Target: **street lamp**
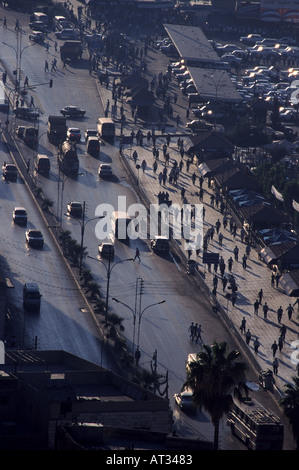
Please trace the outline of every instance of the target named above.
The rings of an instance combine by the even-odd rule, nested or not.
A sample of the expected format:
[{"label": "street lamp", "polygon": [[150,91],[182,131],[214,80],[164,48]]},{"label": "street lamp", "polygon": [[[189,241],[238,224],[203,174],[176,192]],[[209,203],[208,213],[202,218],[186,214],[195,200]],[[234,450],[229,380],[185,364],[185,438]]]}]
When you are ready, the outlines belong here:
[{"label": "street lamp", "polygon": [[137,343],[137,349],[139,349],[139,344],[140,328],[141,320],[143,315],[146,310],[154,306],[162,304],[166,302],[166,300],[162,300],[162,301],[154,303],[150,305],[149,305],[142,310],[139,314],[138,325]]},{"label": "street lamp", "polygon": [[[102,260],[94,258],[90,256],[88,256],[88,258],[93,259],[102,263],[104,266],[107,272],[107,282],[106,295],[105,312],[105,316],[107,320],[108,307],[109,297],[110,282],[111,272],[114,267],[118,264],[127,261],[132,261],[135,259],[131,258],[120,260],[115,263],[111,266],[111,253],[109,253],[108,260],[108,266],[106,266],[106,265]],[[99,217],[102,218],[104,217]]]},{"label": "street lamp", "polygon": [[85,200],[83,203],[82,217],[82,221],[79,219],[75,217],[70,214],[64,214],[72,218],[80,223],[81,227],[81,237],[80,252],[79,271],[80,276],[82,272],[83,250],[83,243],[86,225],[90,222],[97,219],[98,220],[103,218],[106,216],[100,216],[94,217],[86,221],[85,220]]},{"label": "street lamp", "polygon": [[[215,88],[215,100],[217,103],[218,97],[218,88],[220,84],[220,82],[222,78],[225,73],[225,71],[222,71],[222,72],[217,80],[214,79],[213,75],[209,76],[210,75],[203,74],[203,77],[210,79],[214,84]],[[215,117],[215,129],[216,127],[216,115]]]},{"label": "street lamp", "polygon": [[135,352],[135,339],[136,321],[136,311],[132,311],[134,310],[128,305],[113,297],[112,300],[118,303],[119,303],[124,306],[130,310],[133,316],[133,356]]}]

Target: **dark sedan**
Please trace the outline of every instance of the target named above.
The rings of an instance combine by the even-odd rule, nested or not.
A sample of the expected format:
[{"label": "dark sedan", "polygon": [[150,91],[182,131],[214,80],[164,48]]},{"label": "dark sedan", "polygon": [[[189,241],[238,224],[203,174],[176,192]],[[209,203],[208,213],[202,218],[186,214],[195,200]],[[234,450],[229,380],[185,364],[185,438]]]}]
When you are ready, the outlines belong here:
[{"label": "dark sedan", "polygon": [[13,109],[13,113],[19,118],[27,119],[36,120],[39,118],[39,113],[32,109],[27,107],[18,107]]},{"label": "dark sedan", "polygon": [[85,111],[80,108],[76,106],[65,106],[64,108],[60,110],[60,112],[63,116],[78,117],[83,117],[86,113],[86,111]]}]

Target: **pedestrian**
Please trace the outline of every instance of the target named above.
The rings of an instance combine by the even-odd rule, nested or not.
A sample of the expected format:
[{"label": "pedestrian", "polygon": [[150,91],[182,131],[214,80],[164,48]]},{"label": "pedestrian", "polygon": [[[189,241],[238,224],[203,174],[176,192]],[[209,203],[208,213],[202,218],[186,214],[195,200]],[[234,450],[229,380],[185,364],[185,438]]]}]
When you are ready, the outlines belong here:
[{"label": "pedestrian", "polygon": [[258,352],[258,348],[259,350],[260,343],[257,337],[256,338],[254,342],[254,351],[257,355]]},{"label": "pedestrian", "polygon": [[238,256],[239,250],[237,246],[238,245],[236,245],[233,251],[234,255],[236,261],[238,261]]},{"label": "pedestrian", "polygon": [[223,276],[222,278],[223,292],[224,292],[228,281],[226,276]]},{"label": "pedestrian", "polygon": [[217,234],[219,234],[220,229],[221,225],[221,223],[219,219],[218,219],[215,224]]},{"label": "pedestrian", "polygon": [[251,249],[249,243],[246,247],[246,249],[245,249],[247,257],[249,258],[250,256]]},{"label": "pedestrian", "polygon": [[260,289],[259,293],[258,294],[259,303],[261,304],[262,303],[263,295],[263,289]]},{"label": "pedestrian", "polygon": [[139,248],[137,247],[135,252],[135,256],[133,260],[135,261],[138,257],[139,262],[141,261]]},{"label": "pedestrian", "polygon": [[214,275],[213,282],[214,289],[215,287],[217,290],[218,283],[218,279],[217,275]]},{"label": "pedestrian", "polygon": [[220,232],[218,236],[220,246],[222,246],[223,242],[223,234]]},{"label": "pedestrian", "polygon": [[271,346],[272,351],[273,355],[273,357],[275,357],[278,347],[278,346],[275,340],[274,340],[273,344]]},{"label": "pedestrian", "polygon": [[293,319],[292,318],[292,314],[294,310],[292,305],[290,303],[289,305],[286,310],[287,310],[289,320]]},{"label": "pedestrian", "polygon": [[228,267],[230,273],[232,270],[233,260],[231,256],[228,260]]},{"label": "pedestrian", "polygon": [[243,269],[246,269],[247,265],[246,262],[247,264],[247,256],[244,254],[242,258],[242,263]]},{"label": "pedestrian", "polygon": [[282,323],[281,322],[283,311],[282,307],[280,306],[277,311],[277,317],[278,323]]},{"label": "pedestrian", "polygon": [[281,276],[280,272],[279,274],[278,272],[275,277],[276,287],[277,288],[278,288],[279,280]]},{"label": "pedestrian", "polygon": [[186,192],[185,188],[182,188],[181,191],[181,199],[184,200],[185,196],[185,190]]},{"label": "pedestrian", "polygon": [[194,338],[195,328],[194,322],[192,322],[188,329],[189,332],[190,330],[190,337],[193,341]]},{"label": "pedestrian", "polygon": [[195,171],[192,175],[192,179],[193,185],[195,185],[197,176],[196,175]]},{"label": "pedestrian", "polygon": [[272,272],[271,277],[271,286],[274,287],[275,279],[275,273]]},{"label": "pedestrian", "polygon": [[28,159],[27,164],[27,173],[29,173],[30,169],[30,159]]},{"label": "pedestrian", "polygon": [[45,72],[49,71],[49,67],[47,59],[45,62],[45,67],[44,68]]},{"label": "pedestrian", "polygon": [[202,329],[201,324],[199,325],[197,325],[196,334],[196,342],[198,342],[198,338],[203,344],[202,335],[201,337]]},{"label": "pedestrian", "polygon": [[284,343],[284,337],[283,339],[282,335],[280,335],[278,341],[278,347],[280,352],[282,351]]},{"label": "pedestrian", "polygon": [[241,322],[240,328],[240,332],[245,334],[246,328],[246,320],[244,316]]},{"label": "pedestrian", "polygon": [[143,172],[145,172],[146,167],[147,165],[146,166],[146,162],[144,159],[141,164]]},{"label": "pedestrian", "polygon": [[280,334],[282,337],[283,341],[285,341],[285,338],[287,329],[285,325],[283,323],[280,329]]},{"label": "pedestrian", "polygon": [[275,357],[272,364],[273,366],[273,372],[276,376],[278,373],[278,368],[279,362],[277,358]]},{"label": "pedestrian", "polygon": [[259,302],[257,298],[256,301],[254,303],[254,314],[257,315],[258,315],[259,307],[260,303],[259,305]]},{"label": "pedestrian", "polygon": [[248,329],[245,336],[246,340],[246,344],[249,345],[250,343],[251,338],[251,334],[250,329]]},{"label": "pedestrian", "polygon": [[236,306],[235,305],[237,298],[237,292],[235,291],[233,291],[231,297],[232,302],[232,306]]},{"label": "pedestrian", "polygon": [[66,69],[67,68],[66,65],[66,60],[63,60],[63,65],[62,69]]},{"label": "pedestrian", "polygon": [[136,367],[137,366],[138,366],[141,354],[139,348],[137,348],[135,352]]},{"label": "pedestrian", "polygon": [[6,16],[4,16],[3,21],[3,28],[7,28],[7,20]]},{"label": "pedestrian", "polygon": [[265,302],[265,304],[263,306],[264,319],[267,319],[267,315],[269,310],[269,308],[267,304],[267,302]]}]

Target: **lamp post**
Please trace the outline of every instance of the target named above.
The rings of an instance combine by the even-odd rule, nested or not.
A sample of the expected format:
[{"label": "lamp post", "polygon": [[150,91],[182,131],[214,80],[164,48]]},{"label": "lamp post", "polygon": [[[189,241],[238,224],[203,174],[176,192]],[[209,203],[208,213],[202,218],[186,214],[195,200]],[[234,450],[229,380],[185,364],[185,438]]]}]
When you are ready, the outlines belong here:
[{"label": "lamp post", "polygon": [[104,216],[100,216],[94,217],[86,221],[85,220],[85,201],[83,202],[82,217],[82,221],[79,219],[75,217],[70,214],[65,214],[68,216],[79,222],[81,226],[81,235],[80,252],[79,271],[80,276],[82,273],[83,250],[83,245],[85,230],[86,225],[90,222],[97,219],[98,220],[104,218]]},{"label": "lamp post", "polygon": [[138,325],[137,342],[137,349],[139,349],[140,343],[139,344],[140,330],[141,320],[143,315],[146,310],[154,306],[162,304],[166,302],[167,301],[163,300],[162,301],[151,304],[146,307],[140,312],[139,311],[138,320]]},{"label": "lamp post", "polygon": [[[220,84],[222,78],[225,73],[225,71],[222,71],[222,72],[217,80],[214,79],[213,75],[209,76],[205,74],[203,74],[203,77],[210,79],[213,83],[215,87],[215,97],[216,103],[218,100],[218,88]],[[216,115],[215,117],[215,129],[216,127]]]},{"label": "lamp post", "polygon": [[112,298],[112,300],[118,303],[119,303],[124,306],[130,310],[133,316],[133,342],[132,340],[133,346],[133,357],[135,353],[135,340],[136,322],[136,309],[134,312],[133,310],[130,306],[126,304],[115,298]]},{"label": "lamp post", "polygon": [[[120,260],[115,263],[111,266],[111,253],[109,253],[108,259],[108,263],[107,267],[106,264],[101,260],[89,256],[87,257],[98,261],[103,264],[106,270],[107,274],[107,284],[106,293],[105,312],[105,316],[107,320],[108,307],[109,299],[110,282],[111,272],[114,267],[119,264],[126,261],[133,261],[133,258],[131,258]],[[104,217],[99,217],[102,218]]]}]

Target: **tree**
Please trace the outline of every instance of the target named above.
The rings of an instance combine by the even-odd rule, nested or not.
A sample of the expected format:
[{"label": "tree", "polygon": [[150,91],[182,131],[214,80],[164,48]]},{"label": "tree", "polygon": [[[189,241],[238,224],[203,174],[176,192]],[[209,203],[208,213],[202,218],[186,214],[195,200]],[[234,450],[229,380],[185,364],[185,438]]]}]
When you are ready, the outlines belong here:
[{"label": "tree", "polygon": [[289,383],[285,385],[284,397],[281,401],[281,405],[283,406],[285,416],[287,417],[291,426],[294,438],[296,445],[298,451],[299,449],[299,377],[293,377],[293,383]]},{"label": "tree", "polygon": [[197,360],[190,363],[188,368],[186,381],[184,387],[190,387],[193,391],[193,399],[195,404],[199,409],[203,408],[210,414],[212,422],[214,426],[214,449],[218,451],[219,441],[219,426],[220,420],[224,414],[228,413],[232,403],[232,394],[236,388],[245,388],[245,372],[248,366],[243,362],[236,361],[241,357],[239,351],[235,350],[227,352],[227,342],[216,343],[215,341],[211,346],[204,345],[202,350],[197,355]]}]

